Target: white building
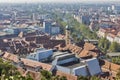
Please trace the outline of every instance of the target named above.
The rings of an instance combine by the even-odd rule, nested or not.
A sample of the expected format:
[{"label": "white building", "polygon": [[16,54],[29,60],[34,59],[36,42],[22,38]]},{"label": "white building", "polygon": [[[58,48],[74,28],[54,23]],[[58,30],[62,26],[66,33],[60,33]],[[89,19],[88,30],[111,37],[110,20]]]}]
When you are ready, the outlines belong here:
[{"label": "white building", "polygon": [[106,37],[106,40],[107,38],[110,42],[114,42],[115,36],[114,34],[110,33],[108,33]]},{"label": "white building", "polygon": [[120,30],[115,37],[114,41],[118,43],[120,43]]},{"label": "white building", "polygon": [[97,33],[98,37],[102,38],[100,37],[106,37],[106,30],[101,28],[100,28],[98,32]]},{"label": "white building", "polygon": [[112,5],[111,8],[114,12],[115,9],[115,5]]}]

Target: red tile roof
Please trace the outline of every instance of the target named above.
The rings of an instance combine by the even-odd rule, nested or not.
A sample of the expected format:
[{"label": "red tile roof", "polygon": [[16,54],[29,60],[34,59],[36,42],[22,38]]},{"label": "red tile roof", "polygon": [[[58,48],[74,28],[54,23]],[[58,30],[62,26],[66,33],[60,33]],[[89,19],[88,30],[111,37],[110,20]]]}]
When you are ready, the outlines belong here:
[{"label": "red tile roof", "polygon": [[56,74],[57,75],[61,76],[60,77],[64,76],[68,79],[66,80],[77,80],[77,76],[76,76],[69,74],[59,71],[57,71]]},{"label": "red tile roof", "polygon": [[20,73],[22,76],[27,76],[29,74],[32,78],[34,80],[39,80],[41,75],[40,76],[40,72],[37,72],[29,70],[26,71],[20,67],[17,67],[17,69]]},{"label": "red tile roof", "polygon": [[107,61],[105,60],[104,59],[105,64],[101,67],[107,68],[105,69],[109,69],[109,68],[113,71],[117,72],[119,70],[120,66],[120,65],[115,64]]},{"label": "red tile roof", "polygon": [[115,64],[107,61],[105,59],[104,61],[104,65],[102,67],[103,72],[104,71],[108,71],[112,73],[112,76],[116,77],[116,75],[120,68],[120,65]]},{"label": "red tile roof", "polygon": [[21,61],[23,61],[24,65],[31,67],[35,67],[34,68],[39,66],[43,68],[45,70],[50,71],[52,67],[52,65],[47,64],[36,61],[35,61],[28,59],[21,58]]},{"label": "red tile roof", "polygon": [[106,29],[100,28],[99,31],[105,33],[106,33]]},{"label": "red tile roof", "polygon": [[17,67],[17,69],[20,73],[23,77],[25,72],[26,72],[23,68],[19,67]]},{"label": "red tile roof", "polygon": [[93,57],[97,57],[98,56],[97,52],[94,52],[83,49],[79,55],[79,57],[91,57],[89,56]]},{"label": "red tile roof", "polygon": [[113,33],[108,33],[107,37],[108,36],[114,38],[115,38],[116,35],[112,34]]},{"label": "red tile roof", "polygon": [[[80,57],[89,57],[87,56],[97,57],[99,54],[99,52],[95,45],[94,45],[90,43],[85,43],[83,47],[83,48],[76,45],[70,44],[69,44],[65,47],[61,48],[63,47],[60,47],[60,45],[58,46],[59,50],[69,50],[73,53],[74,53]],[[95,51],[94,52],[94,50],[95,50]]]},{"label": "red tile roof", "polygon": [[[47,64],[36,61],[31,60],[29,59],[21,58],[21,60],[24,64],[24,65],[35,68],[39,66],[43,68],[45,70],[50,71],[52,67],[52,65]],[[17,63],[20,61],[18,57],[18,56],[15,55],[11,53],[5,52],[5,55],[4,53],[3,58]]]},{"label": "red tile roof", "polygon": [[3,58],[4,58],[11,61],[18,63],[19,61],[18,56],[15,55],[11,53],[5,52],[3,56]]},{"label": "red tile roof", "polygon": [[120,30],[117,34],[117,36],[120,36]]},{"label": "red tile roof", "polygon": [[93,50],[97,47],[96,46],[90,43],[85,43],[84,45],[84,49],[87,50]]},{"label": "red tile roof", "polygon": [[25,75],[29,74],[32,78],[34,80],[40,80],[41,76],[40,72],[30,71],[31,70],[27,71],[23,74]]}]

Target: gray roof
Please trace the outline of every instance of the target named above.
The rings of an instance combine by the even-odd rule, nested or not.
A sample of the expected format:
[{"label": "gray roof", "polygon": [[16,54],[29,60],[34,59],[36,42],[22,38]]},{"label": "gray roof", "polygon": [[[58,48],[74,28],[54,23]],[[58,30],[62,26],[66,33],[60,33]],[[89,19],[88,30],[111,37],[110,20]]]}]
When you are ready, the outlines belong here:
[{"label": "gray roof", "polygon": [[88,76],[89,74],[88,69],[87,71],[86,65],[82,65],[84,66],[80,66],[79,69],[74,68],[75,73],[76,71],[75,75],[78,76]]},{"label": "gray roof", "polygon": [[76,63],[65,67],[72,69],[78,67],[85,66],[85,63],[79,62],[80,63]]},{"label": "gray roof", "polygon": [[114,52],[116,53],[107,53],[108,56],[115,57],[120,56],[120,53],[118,52]]},{"label": "gray roof", "polygon": [[98,60],[95,58],[90,59],[86,60],[87,66],[89,70],[89,72],[91,76],[99,74],[101,71],[101,70]]},{"label": "gray roof", "polygon": [[63,54],[65,55],[56,56],[55,58],[59,60],[62,60],[72,58],[76,56],[73,54]]},{"label": "gray roof", "polygon": [[54,52],[52,57],[54,57],[54,58],[58,56],[66,54],[71,54],[67,52]]}]

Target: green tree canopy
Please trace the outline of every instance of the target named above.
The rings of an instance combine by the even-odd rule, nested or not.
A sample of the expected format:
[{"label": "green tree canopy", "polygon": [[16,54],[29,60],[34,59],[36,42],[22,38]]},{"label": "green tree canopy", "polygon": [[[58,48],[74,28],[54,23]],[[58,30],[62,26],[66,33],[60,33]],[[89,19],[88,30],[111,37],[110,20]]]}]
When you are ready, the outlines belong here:
[{"label": "green tree canopy", "polygon": [[119,52],[120,50],[120,45],[116,42],[112,42],[109,49],[110,52]]},{"label": "green tree canopy", "polygon": [[116,80],[119,80],[120,78],[120,70],[119,68],[117,75],[116,76]]},{"label": "green tree canopy", "polygon": [[107,51],[109,48],[110,42],[105,38],[101,38],[98,43],[98,46],[102,51],[107,52]]},{"label": "green tree canopy", "polygon": [[88,77],[80,76],[79,75],[77,80],[89,80]]},{"label": "green tree canopy", "polygon": [[92,80],[101,80],[101,79],[95,76],[93,76],[89,79]]},{"label": "green tree canopy", "polygon": [[3,61],[0,57],[0,80],[33,80],[30,75],[27,75],[27,77],[24,77],[20,74],[15,66],[10,63],[12,62],[7,61]]}]

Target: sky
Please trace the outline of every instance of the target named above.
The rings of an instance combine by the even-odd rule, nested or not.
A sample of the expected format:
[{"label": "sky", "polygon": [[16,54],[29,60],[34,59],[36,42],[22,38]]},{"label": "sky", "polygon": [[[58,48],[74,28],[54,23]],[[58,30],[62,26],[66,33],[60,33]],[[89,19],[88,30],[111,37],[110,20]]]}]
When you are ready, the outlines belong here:
[{"label": "sky", "polygon": [[70,2],[68,3],[73,2],[98,2],[96,1],[101,2],[114,1],[120,1],[120,0],[0,0],[0,3],[27,3],[25,2],[30,3],[36,2],[34,3],[41,2],[66,2],[64,3],[68,2],[66,3]]}]

